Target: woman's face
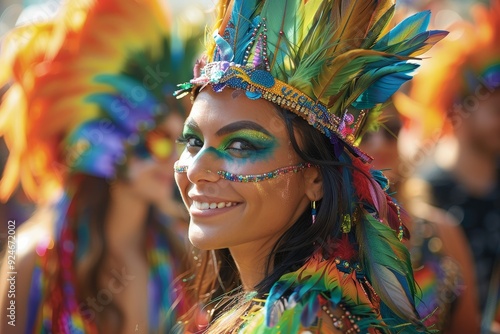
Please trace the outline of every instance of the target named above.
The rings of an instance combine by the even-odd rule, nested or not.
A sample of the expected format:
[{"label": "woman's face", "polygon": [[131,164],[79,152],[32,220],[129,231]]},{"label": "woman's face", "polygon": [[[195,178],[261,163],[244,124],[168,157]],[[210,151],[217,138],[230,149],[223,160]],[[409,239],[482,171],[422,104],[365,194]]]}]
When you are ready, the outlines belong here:
[{"label": "woman's face", "polygon": [[175,141],[181,133],[183,124],[183,119],[178,113],[171,113],[167,117],[152,134],[151,145],[161,145],[155,149],[163,152],[164,156],[160,158],[149,153],[144,156],[135,156],[131,157],[128,163],[127,179],[130,189],[136,197],[153,204],[160,205],[172,196],[174,182],[172,169],[175,161],[178,157],[178,153],[176,149]]},{"label": "woman's face", "polygon": [[254,175],[273,171],[287,166],[296,165],[301,161],[291,145],[284,122],[272,104],[264,100],[250,100],[240,91],[229,89],[215,94],[209,87],[200,92],[194,103],[189,117],[184,124],[183,139],[187,141],[186,146],[176,166],[187,166],[187,172],[176,172],[175,177],[184,202],[190,213],[189,239],[199,249],[218,249],[247,245],[259,250],[274,243],[298,218],[311,202],[306,193],[308,172],[315,168],[310,168],[297,172],[285,173],[275,178],[258,182],[237,182],[221,178],[217,171],[223,171],[240,175]]}]

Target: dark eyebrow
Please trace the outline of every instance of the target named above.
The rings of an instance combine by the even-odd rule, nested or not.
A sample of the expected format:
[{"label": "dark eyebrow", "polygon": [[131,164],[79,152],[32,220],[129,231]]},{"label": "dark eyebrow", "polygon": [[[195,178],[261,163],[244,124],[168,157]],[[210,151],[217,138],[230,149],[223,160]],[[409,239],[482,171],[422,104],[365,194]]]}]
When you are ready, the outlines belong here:
[{"label": "dark eyebrow", "polygon": [[216,133],[217,136],[222,136],[241,130],[254,130],[262,133],[270,137],[274,137],[264,128],[260,125],[254,122],[250,121],[239,121],[237,122],[231,123],[219,129]]},{"label": "dark eyebrow", "polygon": [[189,119],[185,122],[184,126],[192,129],[198,131],[196,132],[201,132],[199,125],[198,125],[194,119]]}]

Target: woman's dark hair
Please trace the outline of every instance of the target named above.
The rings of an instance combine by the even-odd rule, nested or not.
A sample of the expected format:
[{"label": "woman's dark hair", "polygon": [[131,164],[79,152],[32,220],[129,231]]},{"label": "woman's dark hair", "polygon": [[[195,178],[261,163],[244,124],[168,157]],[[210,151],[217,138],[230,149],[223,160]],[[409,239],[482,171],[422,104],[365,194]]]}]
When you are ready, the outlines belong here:
[{"label": "woman's dark hair", "polygon": [[[318,209],[316,223],[312,225],[311,211],[306,209],[292,227],[283,234],[274,247],[268,261],[274,258],[272,265],[268,262],[265,279],[257,287],[259,293],[267,292],[271,287],[281,276],[290,271],[294,271],[300,268],[318,246],[326,245],[329,239],[340,231],[340,218],[348,205],[346,201],[348,197],[344,192],[341,170],[344,166],[335,158],[333,147],[328,138],[310,125],[303,119],[295,114],[286,110],[281,110],[280,114],[285,123],[293,148],[302,160],[316,165],[320,169],[323,185],[323,196],[317,205]],[[272,266],[273,270],[269,271]]]}]

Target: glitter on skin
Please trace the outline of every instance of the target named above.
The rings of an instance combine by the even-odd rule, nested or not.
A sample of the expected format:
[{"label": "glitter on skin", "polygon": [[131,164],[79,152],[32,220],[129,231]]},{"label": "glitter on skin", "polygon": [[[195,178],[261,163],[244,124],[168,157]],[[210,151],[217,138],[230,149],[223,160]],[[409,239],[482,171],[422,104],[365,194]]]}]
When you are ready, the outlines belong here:
[{"label": "glitter on skin", "polygon": [[[298,164],[284,167],[268,172],[260,174],[236,174],[225,171],[217,171],[217,174],[223,179],[235,182],[241,182],[245,183],[254,182],[259,182],[274,179],[280,176],[291,172],[296,173],[308,168],[315,166],[310,163],[300,163]],[[173,168],[176,173],[186,173],[189,167],[185,165],[179,165],[177,161]]]}]

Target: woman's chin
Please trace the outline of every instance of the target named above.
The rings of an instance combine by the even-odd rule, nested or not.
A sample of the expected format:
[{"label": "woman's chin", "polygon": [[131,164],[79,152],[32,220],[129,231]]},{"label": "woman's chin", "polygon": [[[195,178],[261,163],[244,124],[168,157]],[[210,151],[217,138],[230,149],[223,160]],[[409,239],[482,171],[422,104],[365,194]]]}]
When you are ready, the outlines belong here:
[{"label": "woman's chin", "polygon": [[201,250],[210,250],[222,248],[218,241],[220,239],[208,233],[191,222],[189,226],[189,230],[188,235],[190,241],[193,246]]}]

